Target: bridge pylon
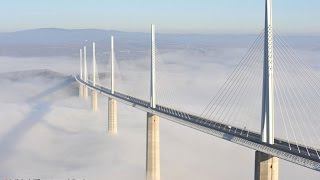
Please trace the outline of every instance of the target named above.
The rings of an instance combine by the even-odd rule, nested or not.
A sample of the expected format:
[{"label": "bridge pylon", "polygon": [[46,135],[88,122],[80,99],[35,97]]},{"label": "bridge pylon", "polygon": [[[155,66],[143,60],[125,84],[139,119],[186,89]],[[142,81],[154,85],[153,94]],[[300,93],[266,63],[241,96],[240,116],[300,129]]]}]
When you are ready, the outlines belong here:
[{"label": "bridge pylon", "polygon": [[[83,53],[83,59],[84,65],[83,63],[84,68],[83,75],[84,77],[83,78],[84,82],[88,83],[88,75],[87,66],[86,55],[87,57],[86,52],[86,46],[84,46]],[[87,99],[88,97],[88,87],[86,86],[84,86],[83,91],[83,95],[84,99]]]},{"label": "bridge pylon", "polygon": [[[108,132],[112,134],[117,134],[117,101],[111,98],[109,98],[108,101]],[[112,35],[111,38],[111,94],[114,94],[115,73],[114,72],[115,54],[114,51],[114,39]]]},{"label": "bridge pylon", "polygon": [[[261,129],[261,142],[269,144],[274,144],[274,84],[273,61],[273,37],[272,14],[272,0],[265,0],[265,24],[264,47],[264,54],[263,77],[263,81],[262,104]],[[279,162],[278,158],[261,152],[257,151],[255,155],[255,180],[278,180]]]},{"label": "bridge pylon", "polygon": [[[83,79],[83,66],[82,68],[83,64],[83,57],[82,52],[83,54],[82,49],[80,49],[80,79]],[[80,82],[79,85],[79,97],[82,98],[83,98],[83,91],[84,87]]]},{"label": "bridge pylon", "polygon": [[[95,43],[93,43],[93,60],[92,64],[93,70],[92,79],[93,77],[93,86],[96,86],[96,52]],[[92,94],[91,99],[92,109],[93,111],[97,111],[98,109],[98,95],[96,91],[92,90]]]},{"label": "bridge pylon", "polygon": [[[146,168],[147,180],[160,180],[160,148],[159,127],[159,118],[158,116],[151,113],[147,113],[147,143],[146,154],[147,158],[146,163]],[[153,109],[157,108],[156,107],[156,86],[155,82],[156,78],[155,74],[156,70],[155,63],[156,63],[155,52],[155,30],[154,25],[151,25],[151,74],[150,95],[150,107]]]}]

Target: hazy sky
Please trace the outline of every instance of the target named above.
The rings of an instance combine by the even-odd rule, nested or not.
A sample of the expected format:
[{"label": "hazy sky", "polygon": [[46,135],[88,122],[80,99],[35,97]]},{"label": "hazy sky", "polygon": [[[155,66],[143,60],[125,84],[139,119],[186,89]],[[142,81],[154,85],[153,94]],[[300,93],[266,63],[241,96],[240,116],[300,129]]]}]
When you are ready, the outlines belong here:
[{"label": "hazy sky", "polygon": [[[13,31],[26,29],[50,27],[65,28],[92,28],[111,29],[127,31],[148,31],[151,23],[156,23],[158,32],[183,33],[243,33],[258,32],[263,29],[264,0],[195,0],[191,1],[181,0],[88,0],[56,0],[52,1],[44,0],[30,0],[26,1],[16,0],[6,0],[1,2],[0,13],[0,21],[1,23],[0,32]],[[275,28],[282,32],[291,33],[320,33],[320,24],[316,20],[320,18],[320,13],[318,9],[320,6],[320,1],[316,0],[274,0],[274,16]]]}]

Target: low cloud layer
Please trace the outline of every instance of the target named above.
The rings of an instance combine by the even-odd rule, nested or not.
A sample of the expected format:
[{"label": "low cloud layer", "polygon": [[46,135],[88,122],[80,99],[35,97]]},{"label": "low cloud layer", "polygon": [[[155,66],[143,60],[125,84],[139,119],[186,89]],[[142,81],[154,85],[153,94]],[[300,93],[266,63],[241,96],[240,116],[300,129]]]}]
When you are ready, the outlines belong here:
[{"label": "low cloud layer", "polygon": [[[1,65],[0,72],[8,74],[0,76],[0,110],[0,123],[1,127],[0,136],[0,179],[17,178],[66,179],[70,178],[87,179],[145,179],[146,113],[125,105],[119,104],[119,132],[118,136],[112,136],[107,133],[107,98],[99,96],[99,110],[96,114],[90,110],[90,99],[86,101],[78,98],[77,84],[69,79],[68,75],[79,73],[78,59],[65,57],[55,58],[22,58],[0,57]],[[173,180],[178,179],[221,179],[225,180],[244,179],[253,179],[254,169],[254,151],[225,141],[177,124],[161,118],[160,129],[161,151],[161,175],[163,179]],[[201,111],[211,97],[216,93],[247,48],[242,46],[230,52],[219,48],[205,52],[197,50],[188,51],[180,50],[161,53],[162,57],[165,62],[169,77],[176,87],[175,92],[181,92],[178,99],[185,99],[182,109],[197,112]],[[130,81],[135,78],[143,82],[140,90],[130,92],[145,97],[148,90],[148,78],[141,79],[137,78],[137,71],[141,72],[143,78],[145,67],[145,59],[135,59],[128,61],[120,58],[118,62],[120,71],[127,72],[123,76],[124,81]],[[284,161],[280,161],[280,179],[300,180],[308,176],[308,180],[319,179],[319,173]],[[8,73],[15,70],[48,69],[66,75],[64,76],[46,70],[44,74],[32,72],[14,73]],[[310,56],[314,52],[303,51],[311,63],[318,62]],[[107,66],[104,59],[100,59],[99,73]],[[124,84],[123,90],[130,91]]]}]

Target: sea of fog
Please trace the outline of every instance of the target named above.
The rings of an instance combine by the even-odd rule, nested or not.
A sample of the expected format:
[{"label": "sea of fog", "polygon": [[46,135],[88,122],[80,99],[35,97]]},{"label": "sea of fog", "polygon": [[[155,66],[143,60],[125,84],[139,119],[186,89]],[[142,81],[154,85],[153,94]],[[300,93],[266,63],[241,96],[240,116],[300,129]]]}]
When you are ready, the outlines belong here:
[{"label": "sea of fog", "polygon": [[[99,95],[99,112],[92,112],[90,106],[90,99],[84,100],[78,97],[78,86],[71,76],[79,73],[79,58],[75,56],[37,57],[22,57],[0,56],[0,63],[0,161],[0,179],[26,179],[30,178],[53,179],[115,179],[133,179],[140,180],[145,178],[146,146],[146,113],[122,104],[118,104],[118,134],[114,136],[107,133],[107,99]],[[174,123],[164,119],[160,119],[161,175],[162,179],[172,180],[213,179],[229,180],[240,179],[253,179],[254,171],[254,151]],[[249,44],[229,48],[201,48],[168,50],[159,48],[160,55],[170,76],[170,80],[174,85],[170,91],[179,94],[178,98],[182,109],[194,112],[201,112],[209,101],[215,94],[248,48]],[[118,87],[122,90],[146,98],[148,91],[148,78],[144,76],[149,56],[130,58],[126,51],[120,52],[117,64],[120,71]],[[301,179],[316,180],[320,178],[320,173],[280,160],[280,179],[300,180]],[[318,60],[320,51],[309,47],[297,47],[297,53],[317,70]],[[98,68],[100,73],[108,70],[108,55],[101,51],[98,60]],[[132,87],[135,83],[128,85],[122,82],[130,81],[130,77],[141,83],[134,91]],[[90,57],[87,62],[92,62]]]}]

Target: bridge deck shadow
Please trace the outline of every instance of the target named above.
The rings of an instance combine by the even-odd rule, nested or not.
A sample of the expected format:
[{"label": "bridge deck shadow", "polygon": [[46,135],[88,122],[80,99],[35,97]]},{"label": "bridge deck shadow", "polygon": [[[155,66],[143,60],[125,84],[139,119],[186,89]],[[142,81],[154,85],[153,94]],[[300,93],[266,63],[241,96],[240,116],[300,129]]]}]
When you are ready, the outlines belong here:
[{"label": "bridge deck shadow", "polygon": [[63,81],[64,82],[59,83],[56,85],[43,91],[38,94],[27,99],[26,102],[33,102],[38,100],[44,98],[49,95],[55,93],[55,92],[60,90],[66,87],[75,82],[76,81],[72,78],[69,78]]},{"label": "bridge deck shadow", "polygon": [[[23,119],[8,132],[1,137],[0,138],[0,162],[3,162],[11,158],[15,151],[15,149],[19,143],[30,130],[37,124],[43,120],[43,117],[51,111],[51,102],[44,101],[43,99],[48,96],[58,91],[63,89],[74,82],[75,82],[72,78],[68,78],[68,79],[43,91],[38,94],[27,99],[26,102],[32,106],[31,110],[25,118]],[[1,176],[6,175],[11,173],[7,171],[6,174],[1,174]]]}]

